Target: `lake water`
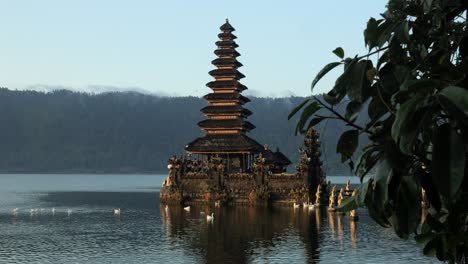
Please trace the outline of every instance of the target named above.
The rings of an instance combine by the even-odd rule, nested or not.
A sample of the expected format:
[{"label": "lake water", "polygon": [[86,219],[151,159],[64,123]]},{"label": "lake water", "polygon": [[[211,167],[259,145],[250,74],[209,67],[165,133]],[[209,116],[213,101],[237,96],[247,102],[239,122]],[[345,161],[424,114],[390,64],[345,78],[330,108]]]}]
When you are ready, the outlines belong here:
[{"label": "lake water", "polygon": [[[391,229],[384,229],[372,222],[363,210],[359,211],[360,220],[354,224],[344,217],[322,211],[311,212],[290,207],[259,208],[249,207],[222,207],[206,206],[192,207],[189,213],[179,206],[170,206],[167,211],[159,203],[159,188],[164,175],[0,175],[0,263],[286,263],[394,263],[398,262],[427,263],[435,260],[422,256],[420,249],[412,239],[405,241],[398,238]],[[214,214],[214,220],[209,223],[201,212]],[[344,183],[348,178],[331,177],[332,182]],[[112,210],[117,207],[122,209],[120,216],[114,216]],[[18,208],[18,213],[13,213],[13,208]]]}]

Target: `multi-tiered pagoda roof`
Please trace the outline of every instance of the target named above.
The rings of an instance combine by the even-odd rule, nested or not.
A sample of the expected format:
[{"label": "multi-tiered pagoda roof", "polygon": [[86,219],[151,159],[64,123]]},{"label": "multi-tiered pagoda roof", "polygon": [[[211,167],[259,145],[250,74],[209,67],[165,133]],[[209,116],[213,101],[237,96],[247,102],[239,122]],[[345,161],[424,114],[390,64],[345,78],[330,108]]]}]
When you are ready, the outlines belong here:
[{"label": "multi-tiered pagoda roof", "polygon": [[207,133],[204,136],[196,139],[186,146],[186,150],[191,153],[202,153],[206,154],[217,153],[257,153],[262,151],[263,147],[257,142],[245,134],[256,127],[245,119],[253,113],[244,107],[244,104],[251,101],[240,93],[248,88],[241,84],[239,80],[246,77],[237,69],[243,65],[236,58],[241,55],[235,50],[238,46],[234,39],[238,38],[232,32],[236,30],[226,19],[226,23],[220,27],[222,33],[218,34],[220,40],[216,42],[217,48],[214,52],[217,58],[211,62],[216,68],[208,73],[215,79],[206,85],[214,91],[204,96],[204,99],[208,101],[208,105],[200,110],[208,118],[198,123],[199,127]]}]

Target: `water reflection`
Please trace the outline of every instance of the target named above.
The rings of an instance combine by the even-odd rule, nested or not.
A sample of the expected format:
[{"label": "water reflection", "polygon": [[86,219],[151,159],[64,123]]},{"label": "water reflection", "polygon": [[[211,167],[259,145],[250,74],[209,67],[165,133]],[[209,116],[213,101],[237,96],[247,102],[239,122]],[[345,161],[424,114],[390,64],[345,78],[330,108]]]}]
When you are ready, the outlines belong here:
[{"label": "water reflection", "polygon": [[[28,195],[23,204],[5,204],[4,209],[0,208],[0,262],[20,262],[59,263],[195,263],[314,263],[318,262],[329,263],[343,262],[358,263],[365,259],[371,262],[390,263],[401,261],[424,263],[428,260],[420,255],[420,249],[411,241],[398,240],[391,230],[385,230],[373,223],[363,210],[359,212],[360,220],[356,223],[349,221],[349,217],[327,212],[326,208],[317,208],[311,211],[300,208],[295,210],[291,207],[215,207],[211,205],[191,206],[189,211],[185,211],[182,206],[169,206],[166,211],[165,205],[159,203],[158,195],[152,192],[79,192],[42,192]],[[115,215],[112,208],[121,208],[121,215]],[[207,221],[207,214],[215,213],[213,221]],[[30,208],[44,208],[31,215]],[[16,207],[20,207],[17,215],[11,210]],[[73,210],[68,217],[67,209]]]},{"label": "water reflection", "polygon": [[[305,255],[309,261],[313,261],[319,258],[319,237],[316,231],[316,218],[308,216],[308,211],[296,210],[289,208],[243,207],[200,207],[192,206],[189,212],[183,210],[182,206],[170,206],[168,210],[162,209],[160,210],[167,237],[178,237],[183,239],[189,250],[196,254],[201,254],[206,263],[218,263],[227,261],[233,263],[246,263],[256,255],[284,254],[285,259],[292,256],[286,252],[280,252],[282,243],[288,240],[288,247],[303,251],[301,255]],[[214,213],[214,221],[206,221],[206,215]],[[282,256],[277,256],[277,261]]]},{"label": "water reflection", "polygon": [[[364,212],[360,211],[361,217],[360,222],[349,221],[349,216],[337,213],[329,213],[323,208],[312,211],[295,209],[287,207],[234,207],[192,206],[189,212],[184,211],[182,206],[171,206],[168,210],[160,209],[166,236],[171,241],[183,241],[182,246],[192,254],[200,256],[204,263],[231,263],[306,262],[311,263],[322,262],[341,262],[345,260],[351,263],[358,262],[367,259],[382,263],[390,263],[410,260],[423,263],[428,260],[419,255],[419,248],[413,247],[414,251],[407,251],[408,241],[397,240],[392,232],[379,233],[382,229],[374,224]],[[214,220],[207,222],[206,215],[214,212]],[[401,249],[392,244],[397,242],[401,244]],[[363,223],[362,230],[358,230],[359,223]],[[358,232],[362,233],[363,239],[359,239]],[[387,247],[391,247],[391,251],[387,252]],[[358,246],[360,240],[362,244]]]},{"label": "water reflection", "polygon": [[332,240],[335,240],[335,232],[334,219],[334,215],[336,215],[332,212],[328,212],[328,219],[331,235]]},{"label": "water reflection", "polygon": [[340,245],[340,248],[343,248],[343,233],[342,222],[341,224],[342,220],[343,214],[339,214],[338,212],[337,217],[337,225],[339,241]]},{"label": "water reflection", "polygon": [[354,252],[357,248],[357,239],[356,222],[354,221],[350,221],[350,229],[351,241],[351,245],[354,250]]}]

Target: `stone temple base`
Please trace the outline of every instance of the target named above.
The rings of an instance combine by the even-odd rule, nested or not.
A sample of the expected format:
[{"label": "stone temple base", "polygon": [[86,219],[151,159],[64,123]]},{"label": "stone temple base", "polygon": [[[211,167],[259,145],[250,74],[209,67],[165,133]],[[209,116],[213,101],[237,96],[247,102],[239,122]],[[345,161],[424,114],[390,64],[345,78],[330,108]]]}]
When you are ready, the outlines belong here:
[{"label": "stone temple base", "polygon": [[218,202],[225,204],[267,205],[273,203],[281,205],[291,205],[295,203],[309,202],[310,191],[316,189],[308,184],[306,178],[298,176],[294,174],[275,174],[262,177],[255,176],[253,173],[237,173],[235,174],[230,174],[219,177],[202,174],[190,174],[180,176],[176,184],[169,186],[163,186],[160,193],[160,202],[170,204],[202,204]]}]

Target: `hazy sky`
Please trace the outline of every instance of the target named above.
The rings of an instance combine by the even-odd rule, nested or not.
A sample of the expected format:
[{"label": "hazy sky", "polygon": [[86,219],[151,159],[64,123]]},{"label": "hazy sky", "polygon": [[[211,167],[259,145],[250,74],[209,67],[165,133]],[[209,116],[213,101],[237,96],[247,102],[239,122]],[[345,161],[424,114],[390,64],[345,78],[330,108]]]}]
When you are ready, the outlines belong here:
[{"label": "hazy sky", "polygon": [[[327,63],[337,59],[331,52],[336,46],[343,46],[347,56],[365,52],[362,33],[369,16],[378,17],[385,9],[386,0],[361,0],[247,1],[131,0],[124,1],[112,0],[0,0],[0,86],[16,89],[38,89],[47,90],[57,88],[99,92],[110,90],[136,90],[168,95],[203,95],[211,91],[204,85],[213,79],[207,73],[215,67],[210,63],[215,57],[214,52],[219,28],[227,17],[236,29],[237,41],[241,55],[238,59],[245,65],[239,70],[247,76],[242,81],[249,89],[249,93],[261,96],[309,95],[311,82],[317,72]],[[314,92],[326,92],[333,83],[333,78],[326,78]]]}]

